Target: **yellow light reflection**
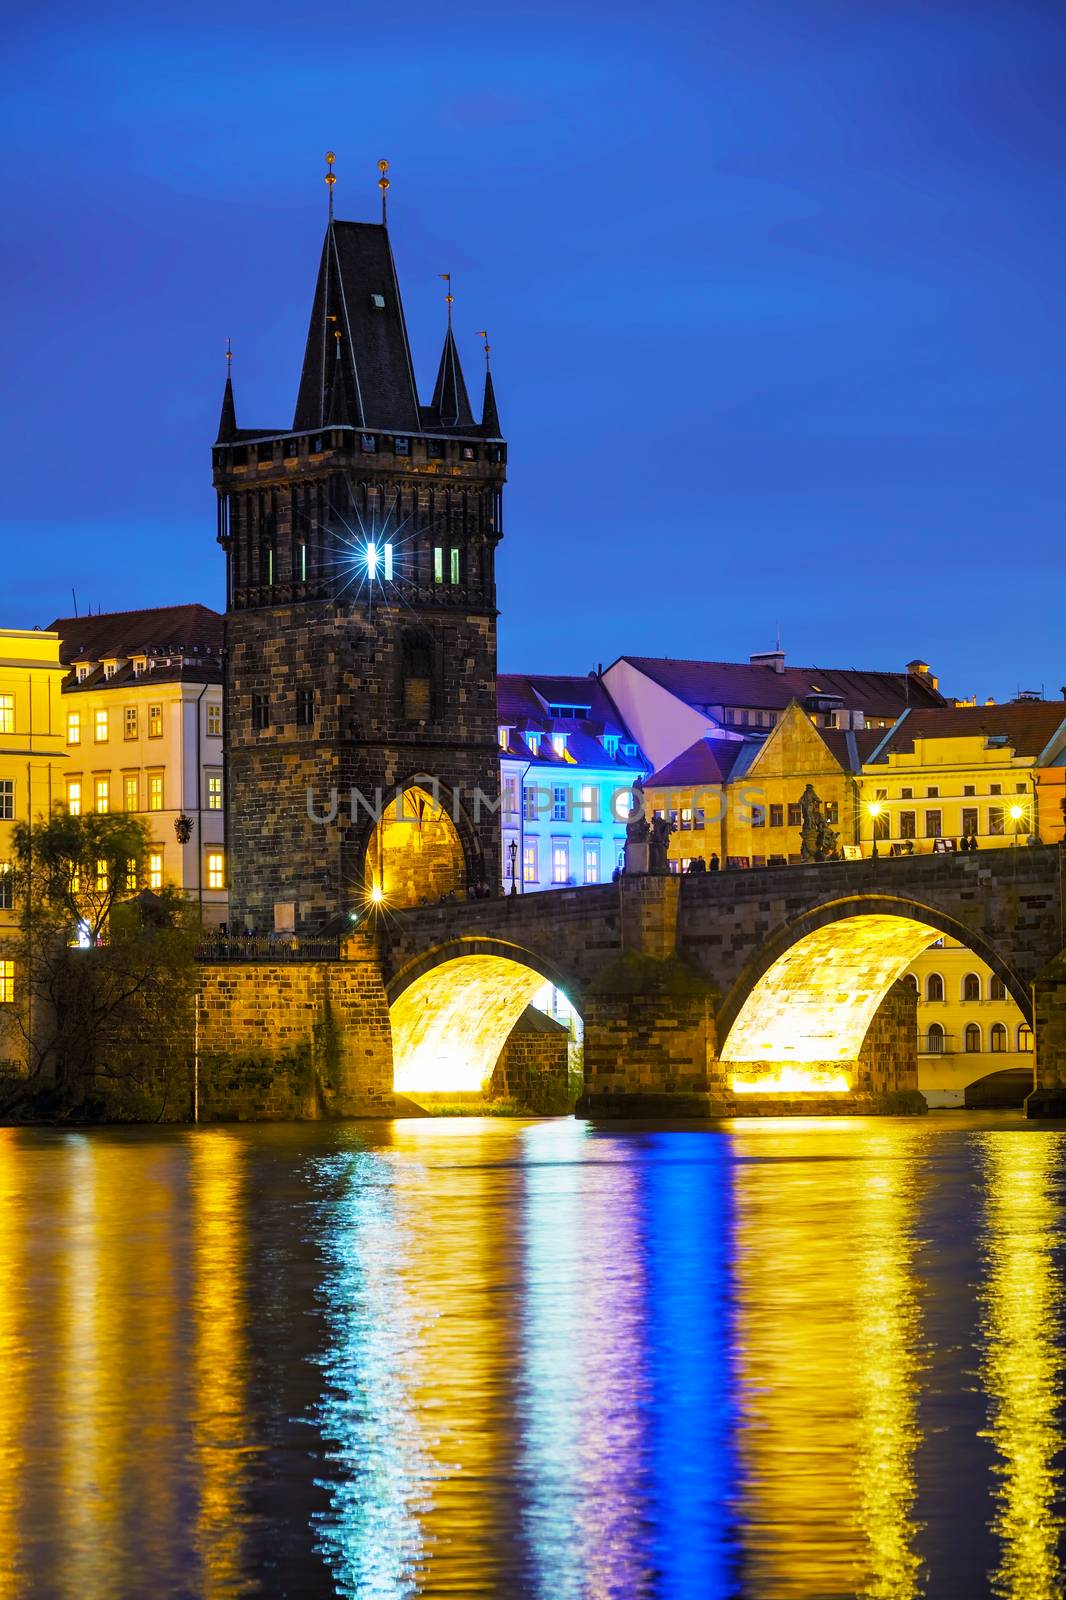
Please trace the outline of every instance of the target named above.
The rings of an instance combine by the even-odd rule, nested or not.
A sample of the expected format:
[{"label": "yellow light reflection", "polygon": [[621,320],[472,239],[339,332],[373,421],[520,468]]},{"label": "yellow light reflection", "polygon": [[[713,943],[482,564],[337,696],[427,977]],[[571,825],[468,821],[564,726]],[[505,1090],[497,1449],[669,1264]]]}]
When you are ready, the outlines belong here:
[{"label": "yellow light reflection", "polygon": [[544,981],[542,976],[506,957],[472,954],[448,961],[420,977],[394,1002],[391,1011],[394,1058],[394,1088],[400,1093],[481,1092],[490,1077],[509,1033]]},{"label": "yellow light reflection", "polygon": [[739,1441],[745,1495],[741,1513],[746,1593],[782,1600],[808,1600],[811,1595],[855,1595],[910,1600],[920,1592],[914,1521],[917,1388],[921,1331],[913,1273],[916,1143],[896,1130],[871,1134],[867,1122],[848,1118],[825,1122],[735,1121],[737,1345],[743,1420]]},{"label": "yellow light reflection", "polygon": [[23,1436],[26,1413],[26,1373],[28,1346],[34,1332],[28,1320],[25,1290],[26,1276],[24,1258],[28,1218],[25,1208],[22,1168],[14,1130],[0,1129],[0,1212],[5,1222],[0,1263],[0,1600],[12,1600],[25,1593],[20,1532],[20,1524],[24,1509],[26,1465]]},{"label": "yellow light reflection", "polygon": [[851,1083],[843,1073],[827,1070],[782,1066],[767,1072],[761,1072],[750,1078],[737,1074],[732,1077],[731,1085],[735,1093],[777,1094],[801,1092],[824,1093],[850,1092]]},{"label": "yellow light reflection", "polygon": [[905,917],[870,914],[845,918],[812,932],[793,945],[755,985],[730,1031],[720,1056],[724,1062],[789,1063],[855,1062],[875,1013],[892,984],[905,972],[917,955],[939,937],[936,929]]},{"label": "yellow light reflection", "polygon": [[984,1356],[982,1374],[992,1410],[992,1439],[1001,1463],[996,1484],[997,1507],[992,1525],[1003,1546],[999,1565],[992,1577],[992,1591],[1011,1600],[1061,1600],[1065,1579],[1060,1558],[1062,1468],[1056,1463],[1064,1442],[1057,1417],[1062,1381],[1060,1282],[1053,1254],[1062,1226],[1062,1209],[1053,1189],[1064,1146],[1058,1134],[1009,1132],[984,1135],[987,1281],[984,1296]]}]

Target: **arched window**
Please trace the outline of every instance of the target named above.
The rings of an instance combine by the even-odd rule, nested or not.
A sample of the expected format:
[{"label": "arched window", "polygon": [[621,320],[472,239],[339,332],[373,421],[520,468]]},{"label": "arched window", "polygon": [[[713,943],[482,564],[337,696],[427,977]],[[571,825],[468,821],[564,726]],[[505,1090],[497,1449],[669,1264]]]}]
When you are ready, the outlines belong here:
[{"label": "arched window", "polygon": [[989,1039],[990,1048],[993,1053],[1002,1053],[1006,1051],[1007,1045],[1007,1029],[1002,1023],[996,1023],[990,1028]]},{"label": "arched window", "polygon": [[932,973],[927,977],[926,988],[926,1001],[934,1003],[944,1001],[944,983],[942,975],[938,973]]},{"label": "arched window", "polygon": [[1032,1050],[1033,1046],[1033,1038],[1032,1031],[1027,1024],[1023,1023],[1019,1025],[1017,1032],[1017,1049],[1021,1052],[1028,1052]]},{"label": "arched window", "polygon": [[945,1033],[943,1027],[938,1023],[934,1022],[929,1025],[927,1033],[927,1052],[931,1054],[940,1054],[944,1052]]},{"label": "arched window", "polygon": [[978,1024],[971,1023],[966,1026],[964,1036],[964,1048],[966,1053],[979,1053],[982,1047],[981,1030]]},{"label": "arched window", "polygon": [[990,983],[990,987],[989,996],[991,1000],[998,1001],[1006,999],[1006,989],[1002,979],[996,976],[992,976]]},{"label": "arched window", "polygon": [[905,975],[905,980],[912,986],[916,993],[920,994],[920,987],[918,977],[913,973],[910,972]]},{"label": "arched window", "polygon": [[974,973],[967,973],[963,980],[963,986],[962,999],[967,1002],[980,1001],[982,997],[982,990],[980,974]]}]

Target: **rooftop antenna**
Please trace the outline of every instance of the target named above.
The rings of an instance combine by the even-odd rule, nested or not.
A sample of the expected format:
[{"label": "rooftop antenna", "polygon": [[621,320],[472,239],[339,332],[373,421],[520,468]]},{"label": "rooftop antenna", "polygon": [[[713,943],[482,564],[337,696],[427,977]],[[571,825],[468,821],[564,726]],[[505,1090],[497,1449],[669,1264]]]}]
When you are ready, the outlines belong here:
[{"label": "rooftop antenna", "polygon": [[448,272],[444,273],[440,273],[439,277],[447,283],[447,290],[445,298],[447,307],[448,327],[450,331],[452,324],[452,306],[454,299],[452,292],[451,273]]},{"label": "rooftop antenna", "polygon": [[477,336],[483,339],[484,343],[483,346],[485,358],[486,372],[490,370],[490,345],[487,330],[477,330]]},{"label": "rooftop antenna", "polygon": [[381,192],[382,224],[385,227],[387,220],[387,192],[390,186],[390,181],[388,177],[389,162],[383,158],[377,162],[379,174],[378,186]]},{"label": "rooftop antenna", "polygon": [[334,213],[333,188],[337,180],[333,168],[336,159],[335,152],[327,151],[325,157],[327,164],[328,170],[324,180],[328,187],[328,211],[329,223],[332,224]]},{"label": "rooftop antenna", "polygon": [[779,621],[775,625],[775,649],[778,654],[781,650],[781,634],[780,625]]}]

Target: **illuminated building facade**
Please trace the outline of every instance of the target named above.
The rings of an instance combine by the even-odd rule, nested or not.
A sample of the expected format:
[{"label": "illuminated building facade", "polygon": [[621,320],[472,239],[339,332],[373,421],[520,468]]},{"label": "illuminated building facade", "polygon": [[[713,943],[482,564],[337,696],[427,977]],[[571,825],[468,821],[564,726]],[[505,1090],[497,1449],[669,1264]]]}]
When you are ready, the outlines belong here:
[{"label": "illuminated building facade", "polygon": [[99,811],[136,813],[150,828],[145,885],[154,891],[173,884],[195,906],[204,924],[219,924],[227,916],[227,877],[224,828],[222,665],[222,616],[201,604],[190,604],[55,620],[50,627],[59,637],[64,676],[58,726],[63,755],[63,777],[54,797],[76,813]]},{"label": "illuminated building facade", "polygon": [[622,860],[631,786],[649,770],[636,743],[599,677],[500,675],[497,690],[502,808],[502,888],[510,893],[512,860],[518,893],[610,881]]},{"label": "illuminated building facade", "polygon": [[[314,927],[372,893],[400,904],[496,886],[499,875],[495,548],[501,536],[506,454],[488,371],[480,420],[473,416],[450,319],[430,404],[420,402],[389,237],[384,225],[335,221],[331,213],[322,251],[295,412],[289,428],[239,428],[228,378],[213,457],[220,541],[226,556],[227,819],[233,919],[241,928]],[[404,794],[403,816],[375,814],[377,791]],[[312,819],[329,813],[331,793],[343,797],[343,815],[330,823]],[[353,789],[370,804],[347,805]]]},{"label": "illuminated building facade", "polygon": [[0,1070],[23,1061],[23,1042],[13,1017],[20,977],[12,941],[19,923],[13,867],[12,831],[18,822],[28,823],[49,812],[53,803],[62,797],[66,761],[62,737],[61,684],[65,673],[59,656],[60,640],[55,632],[0,629]]},{"label": "illuminated building facade", "polygon": [[1062,840],[1066,791],[1066,703],[1026,699],[1000,705],[913,710],[903,715],[863,766],[862,843],[866,855],[876,844],[880,854],[920,853],[955,847],[960,838],[976,838],[979,850],[1025,843],[1031,836],[1052,844]]}]

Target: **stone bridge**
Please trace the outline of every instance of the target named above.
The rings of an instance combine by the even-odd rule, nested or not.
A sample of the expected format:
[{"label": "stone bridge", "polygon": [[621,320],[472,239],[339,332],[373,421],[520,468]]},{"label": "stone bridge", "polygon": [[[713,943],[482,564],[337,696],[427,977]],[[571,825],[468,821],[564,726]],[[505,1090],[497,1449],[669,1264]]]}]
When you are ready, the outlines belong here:
[{"label": "stone bridge", "polygon": [[585,1020],[586,1109],[634,1113],[693,1100],[708,1110],[754,1109],[756,1098],[830,1094],[836,1109],[907,1085],[905,1063],[915,1055],[914,1011],[896,982],[920,952],[944,934],[971,948],[999,976],[1034,1029],[1037,1086],[1029,1114],[1059,1111],[1066,1071],[1066,994],[1055,964],[1063,948],[1063,853],[1056,847],[1006,848],[963,856],[932,855],[677,877],[633,877],[608,885],[409,910],[381,917],[379,956],[389,1005],[397,1089],[426,1090],[438,1076],[465,1069],[472,1084],[488,1077],[513,1024],[545,980],[561,988]]},{"label": "stone bridge", "polygon": [[858,1110],[890,1107],[894,1091],[916,1088],[916,992],[899,980],[921,950],[948,934],[977,953],[1002,980],[1034,1030],[1036,1080],[1029,1115],[1066,1115],[1066,960],[1063,953],[1064,854],[1058,848],[1033,846],[958,855],[934,855],[688,876],[634,876],[606,885],[397,911],[373,908],[336,960],[204,965],[198,1007],[202,1114],[209,1117],[392,1114],[400,1096],[479,1093],[513,1044],[512,1032],[546,981],[563,991],[583,1020],[585,1089],[581,1109],[601,1114],[730,1114],[784,1110]]}]

